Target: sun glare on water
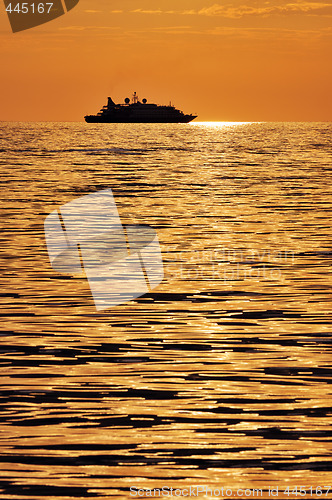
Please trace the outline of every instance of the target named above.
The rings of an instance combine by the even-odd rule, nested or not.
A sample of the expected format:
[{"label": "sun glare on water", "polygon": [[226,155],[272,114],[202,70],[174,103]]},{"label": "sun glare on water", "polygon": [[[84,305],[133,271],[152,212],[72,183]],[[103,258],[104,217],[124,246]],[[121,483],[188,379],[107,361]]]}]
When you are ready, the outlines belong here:
[{"label": "sun glare on water", "polygon": [[192,125],[204,126],[207,127],[214,128],[218,128],[231,127],[241,125],[249,125],[253,122],[224,122],[222,121],[218,122],[214,122],[210,121],[212,122],[193,122]]}]

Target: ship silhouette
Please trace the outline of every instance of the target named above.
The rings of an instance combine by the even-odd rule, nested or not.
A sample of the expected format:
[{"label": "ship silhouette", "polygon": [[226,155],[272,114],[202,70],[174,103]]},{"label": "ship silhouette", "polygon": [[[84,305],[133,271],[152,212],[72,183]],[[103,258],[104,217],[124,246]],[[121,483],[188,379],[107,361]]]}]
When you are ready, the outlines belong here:
[{"label": "ship silhouette", "polygon": [[175,108],[171,103],[167,106],[147,103],[147,99],[139,100],[138,96],[135,91],[131,100],[127,97],[123,104],[116,104],[111,97],[108,97],[108,104],[101,109],[96,115],[88,115],[84,117],[86,122],[91,123],[188,123],[195,119],[197,116],[190,114],[185,114],[181,111]]}]

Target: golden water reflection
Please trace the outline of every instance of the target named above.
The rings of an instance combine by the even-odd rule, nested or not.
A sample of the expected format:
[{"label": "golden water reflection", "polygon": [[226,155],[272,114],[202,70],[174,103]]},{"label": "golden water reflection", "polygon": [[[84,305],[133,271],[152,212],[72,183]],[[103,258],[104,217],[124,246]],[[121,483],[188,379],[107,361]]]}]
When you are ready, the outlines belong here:
[{"label": "golden water reflection", "polygon": [[[3,199],[2,204],[2,319],[1,398],[2,410],[1,443],[2,475],[0,499],[48,498],[129,498],[129,487],[152,488],[198,485],[234,488],[262,488],[267,499],[267,487],[330,485],[331,424],[331,300],[331,182],[331,126],[327,124],[196,124],[192,126],[140,126],[112,125],[103,127],[78,124],[10,124],[1,126]],[[111,187],[124,223],[149,224],[157,230],[163,254],[165,278],[161,285],[146,296],[103,313],[96,313],[85,276],[56,275],[49,263],[43,233],[43,220],[52,210],[78,196]],[[278,498],[292,498],[280,493]]]}]

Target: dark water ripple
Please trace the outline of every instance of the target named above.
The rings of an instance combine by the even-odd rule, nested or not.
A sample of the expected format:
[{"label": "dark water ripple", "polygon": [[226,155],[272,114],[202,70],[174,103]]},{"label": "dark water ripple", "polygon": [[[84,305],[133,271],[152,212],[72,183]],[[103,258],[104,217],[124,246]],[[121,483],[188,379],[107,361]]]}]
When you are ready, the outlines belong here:
[{"label": "dark water ripple", "polygon": [[[201,486],[234,488],[263,488],[263,499],[268,499],[268,487],[331,485],[332,414],[331,403],[331,172],[332,128],[330,124],[252,124],[132,125],[88,126],[84,124],[2,124],[0,150],[3,191],[1,206],[1,354],[0,499],[130,498],[129,487],[151,488]],[[160,286],[145,296],[101,313],[96,312],[85,276],[62,276],[50,268],[43,232],[44,218],[53,210],[76,197],[111,187],[124,224],[149,224],[157,230],[163,256],[166,277]],[[322,498],[332,498],[332,491]]]}]

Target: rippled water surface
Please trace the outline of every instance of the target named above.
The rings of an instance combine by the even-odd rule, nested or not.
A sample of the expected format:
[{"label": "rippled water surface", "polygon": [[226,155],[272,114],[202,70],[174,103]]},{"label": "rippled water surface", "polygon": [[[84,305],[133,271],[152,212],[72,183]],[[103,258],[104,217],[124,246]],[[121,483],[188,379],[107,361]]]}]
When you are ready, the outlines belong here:
[{"label": "rippled water surface", "polygon": [[[268,487],[279,488],[279,498],[297,498],[282,493],[287,486],[331,486],[331,276],[332,124],[210,124],[168,125],[0,124],[1,186],[1,396],[1,499],[131,498],[129,487],[151,489],[166,486],[176,488],[204,485],[214,489],[223,486],[233,489],[234,499],[238,488],[262,488],[264,500],[268,498]],[[111,187],[123,224],[149,224],[157,231],[163,255],[165,278],[150,294],[98,314],[95,309],[87,280],[83,275],[60,275],[49,264],[43,229],[45,216],[74,198]],[[332,491],[326,495],[306,498],[332,498]],[[214,498],[229,498],[224,493]]]}]

